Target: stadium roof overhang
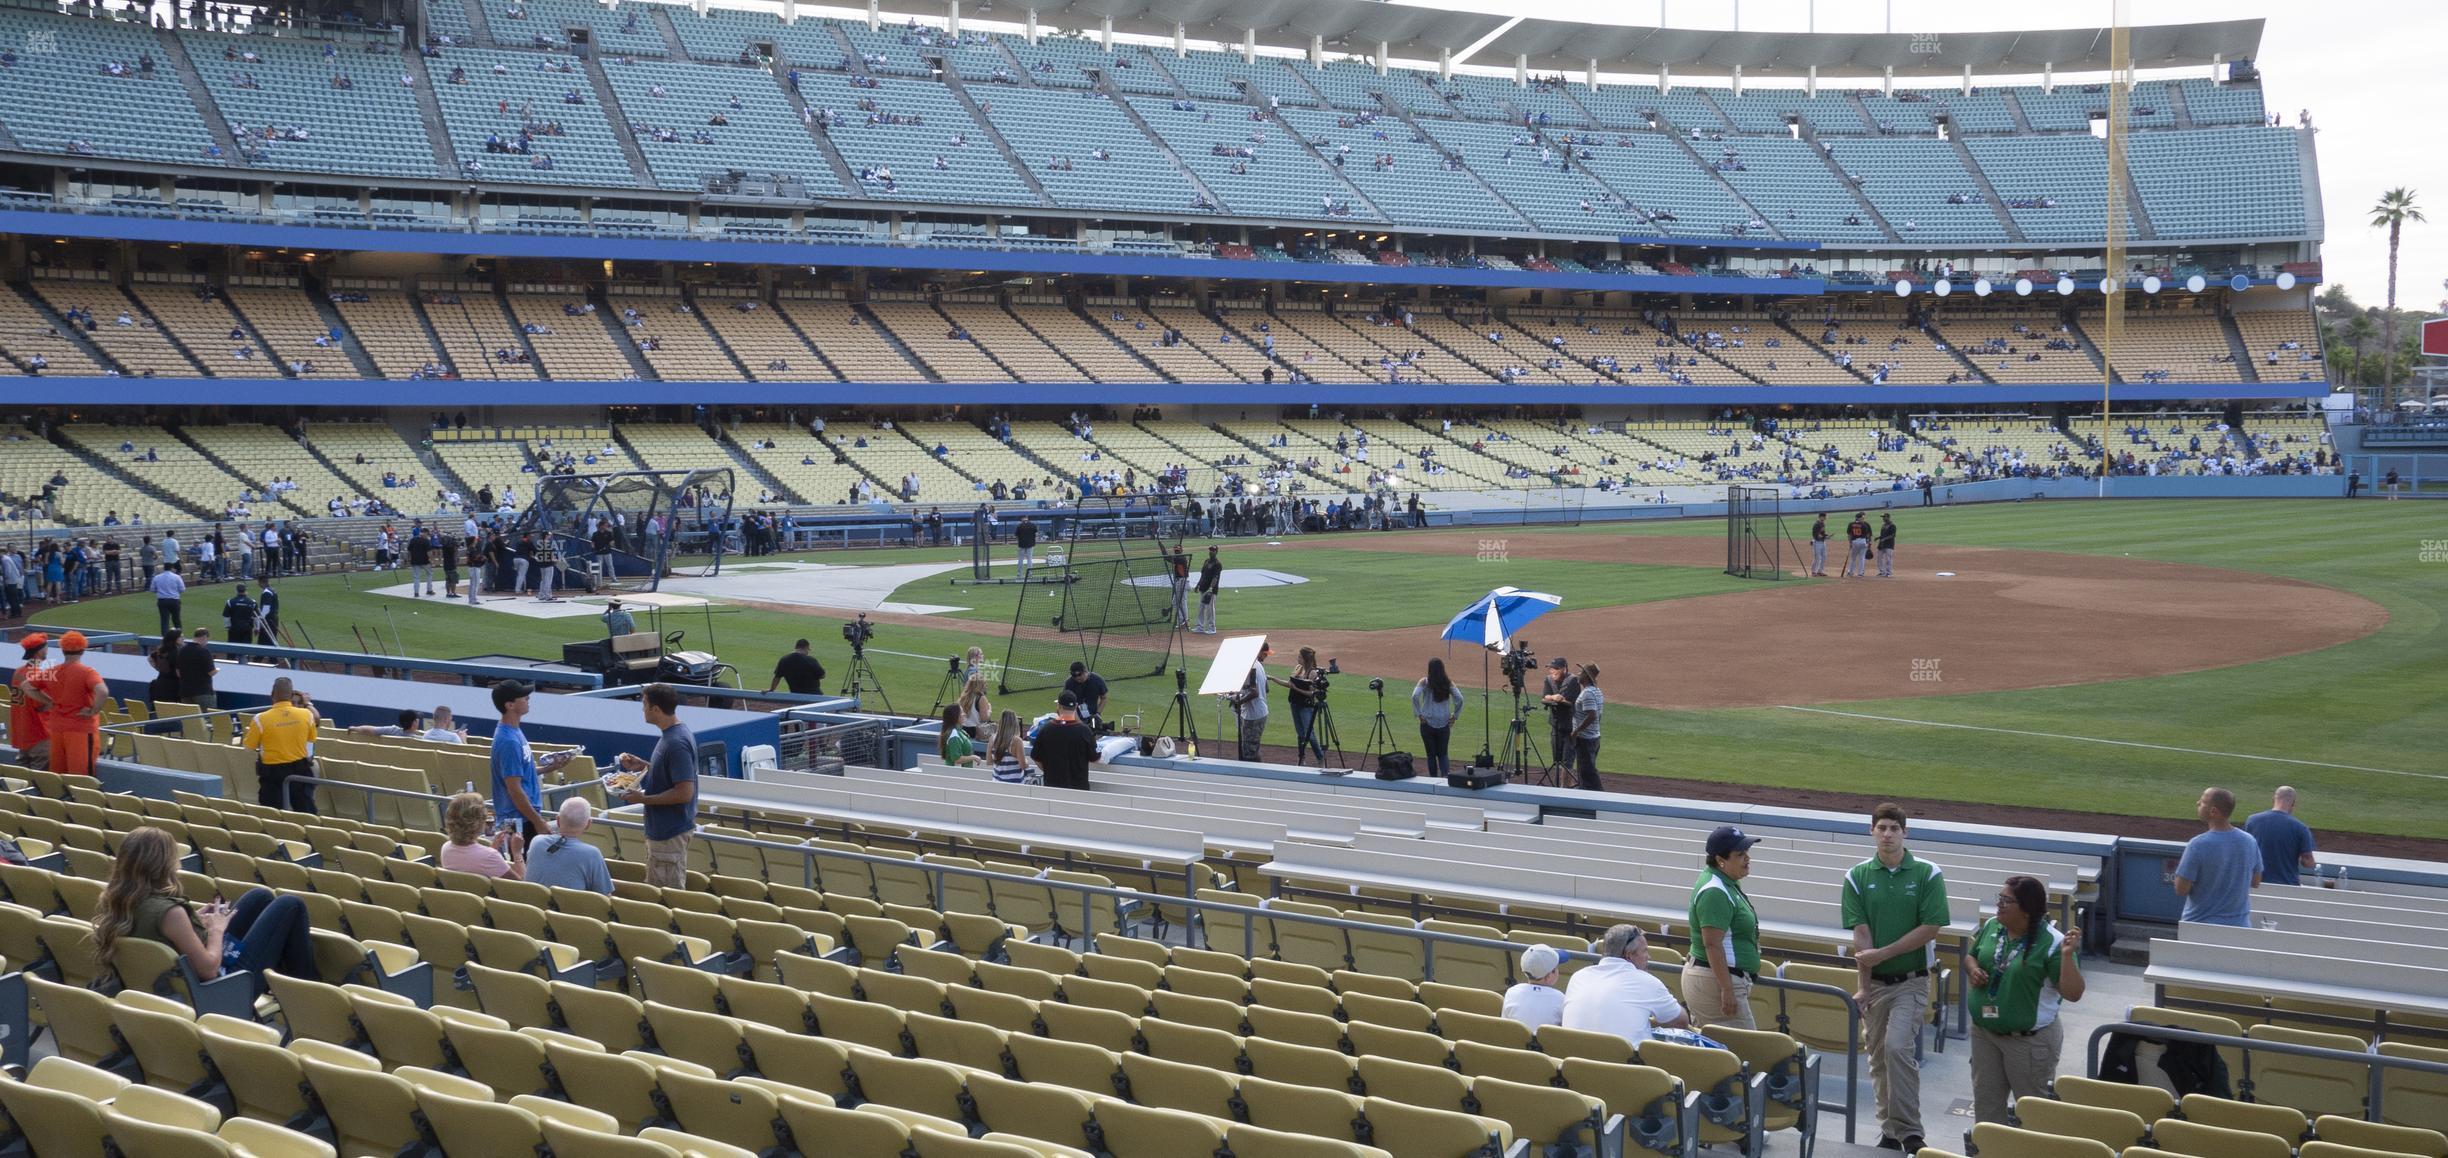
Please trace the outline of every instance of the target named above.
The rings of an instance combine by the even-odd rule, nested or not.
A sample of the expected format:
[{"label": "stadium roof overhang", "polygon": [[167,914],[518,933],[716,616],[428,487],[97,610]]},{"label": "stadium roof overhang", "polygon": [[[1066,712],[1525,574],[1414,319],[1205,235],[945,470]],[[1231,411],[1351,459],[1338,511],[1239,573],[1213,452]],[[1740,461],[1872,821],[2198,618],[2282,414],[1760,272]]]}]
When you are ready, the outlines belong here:
[{"label": "stadium roof overhang", "polygon": [[[1445,52],[1459,53],[1502,29],[1473,59],[1492,64],[1511,64],[1520,55],[1543,71],[1583,71],[1595,60],[1601,72],[1651,74],[1664,69],[1725,73],[1739,67],[1745,75],[1801,75],[1814,65],[1824,76],[1945,76],[2038,73],[2048,66],[2066,74],[2109,70],[2109,28],[1984,32],[1828,34],[1694,29],[1536,19],[1369,0],[1003,0],[970,0],[960,9],[966,17],[1016,22],[1032,11],[1042,25],[1091,30],[1110,18],[1116,33],[1171,38],[1178,26],[1190,39],[1235,44],[1252,32],[1261,45],[1306,51],[1311,37],[1322,38],[1333,51],[1373,55],[1382,42],[1394,59],[1436,61]],[[2205,66],[2257,55],[2265,21],[2257,18],[2131,28],[2132,52],[2137,68]],[[942,19],[949,10],[944,0],[880,0],[882,13]]]}]

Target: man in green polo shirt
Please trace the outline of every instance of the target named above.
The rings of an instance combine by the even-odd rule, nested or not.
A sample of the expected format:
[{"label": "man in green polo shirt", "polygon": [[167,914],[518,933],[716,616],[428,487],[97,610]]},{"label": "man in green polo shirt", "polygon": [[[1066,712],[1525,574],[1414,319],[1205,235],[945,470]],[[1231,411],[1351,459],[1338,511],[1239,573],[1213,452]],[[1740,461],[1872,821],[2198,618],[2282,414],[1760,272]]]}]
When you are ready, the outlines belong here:
[{"label": "man in green polo shirt", "polygon": [[1841,921],[1850,929],[1861,984],[1855,996],[1863,1011],[1882,1149],[1920,1150],[1922,1142],[1917,1040],[1929,1013],[1930,975],[1936,965],[1935,937],[1951,922],[1943,878],[1938,866],[1912,856],[1906,848],[1907,820],[1901,807],[1883,802],[1872,811],[1871,833],[1876,841],[1876,855],[1849,870],[1842,892]]}]

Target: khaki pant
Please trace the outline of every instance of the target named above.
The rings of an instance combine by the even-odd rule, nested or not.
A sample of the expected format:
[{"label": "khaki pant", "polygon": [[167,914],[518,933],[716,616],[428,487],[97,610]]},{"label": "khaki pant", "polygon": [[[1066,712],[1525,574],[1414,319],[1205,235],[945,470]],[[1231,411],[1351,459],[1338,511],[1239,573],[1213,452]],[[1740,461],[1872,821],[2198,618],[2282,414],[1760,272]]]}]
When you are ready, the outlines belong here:
[{"label": "khaki pant", "polygon": [[692,832],[666,839],[656,839],[648,841],[647,883],[660,888],[683,888],[686,884],[687,854]]},{"label": "khaki pant", "polygon": [[1975,1121],[2006,1123],[2010,1097],[2045,1095],[2057,1070],[2062,1044],[2062,1026],[2054,1022],[2029,1036],[2003,1035],[1975,1026],[1971,1031]]},{"label": "khaki pant", "polygon": [[1712,968],[1687,963],[1681,973],[1683,994],[1693,1028],[1701,1028],[1713,1024],[1745,1029],[1757,1029],[1750,1000],[1753,984],[1752,979],[1729,973],[1738,1012],[1734,1017],[1724,1016],[1722,1007],[1723,994]]},{"label": "khaki pant", "polygon": [[1876,1110],[1883,1137],[1899,1139],[1924,1135],[1920,1110],[1919,1033],[1928,1015],[1930,987],[1926,976],[1887,984],[1872,980],[1863,991],[1866,999],[1863,1010]]}]

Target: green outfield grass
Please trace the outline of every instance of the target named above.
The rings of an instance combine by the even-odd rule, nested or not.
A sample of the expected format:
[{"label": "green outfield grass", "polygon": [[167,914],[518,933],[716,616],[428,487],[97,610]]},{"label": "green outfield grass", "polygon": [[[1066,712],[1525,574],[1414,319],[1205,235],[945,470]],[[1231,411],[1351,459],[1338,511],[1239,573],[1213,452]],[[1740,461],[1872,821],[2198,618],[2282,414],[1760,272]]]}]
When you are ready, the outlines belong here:
[{"label": "green outfield grass", "polygon": [[[1843,711],[1926,723],[1896,723],[1772,708],[1679,712],[1610,707],[1602,768],[1641,775],[2153,816],[2186,816],[2201,784],[2228,784],[2248,803],[2281,781],[2305,791],[2304,815],[2320,829],[2425,836],[2448,832],[2448,767],[2439,760],[2448,713],[2448,559],[2425,561],[2424,540],[2448,540],[2448,507],[2412,502],[2199,501],[2023,504],[1907,512],[1908,542],[2124,555],[2262,572],[2338,587],[2384,605],[2391,622],[2374,636],[2313,653],[2208,672],[2053,689],[1927,697],[1837,705]],[[1272,552],[1247,540],[1227,547],[1228,565],[1298,572],[1312,583],[1233,594],[1235,625],[1274,630],[1413,627],[1441,622],[1491,582],[1577,592],[1576,605],[1637,602],[1738,589],[1741,584],[1704,569],[1517,560],[1502,567],[1443,565],[1435,557],[1326,549]],[[459,604],[366,596],[363,575],[289,580],[280,584],[287,616],[325,647],[355,648],[351,624],[415,655],[450,657],[497,652],[555,657],[563,641],[597,635],[593,620],[540,622],[472,611]],[[939,628],[883,626],[870,657],[899,711],[925,712],[948,657],[973,643],[999,654],[1017,588],[966,586],[941,577],[903,587],[898,598],[971,607]],[[719,609],[712,616],[713,649],[762,689],[776,657],[802,634],[815,640],[837,686],[845,657],[836,617]],[[153,601],[138,595],[38,611],[36,623],[151,632]],[[1370,706],[1362,686],[1370,674],[1407,689],[1414,674],[1351,672],[1335,695],[1347,747],[1359,748]],[[1541,535],[1722,535],[1721,523],[1505,529],[1515,546]],[[1171,681],[1117,681],[1109,713],[1161,714]],[[965,548],[796,555],[833,564],[967,560]],[[190,592],[188,624],[215,624],[226,586]],[[708,616],[679,611],[663,622],[705,647]],[[1478,748],[1482,721],[1469,715],[1454,740],[1458,758]],[[1023,693],[1004,706],[1040,711],[1049,693]],[[2177,748],[2314,762],[2283,763],[2168,750]],[[2135,749],[2011,731],[2164,746]],[[1406,709],[1390,705],[1399,738],[1413,734]]]}]

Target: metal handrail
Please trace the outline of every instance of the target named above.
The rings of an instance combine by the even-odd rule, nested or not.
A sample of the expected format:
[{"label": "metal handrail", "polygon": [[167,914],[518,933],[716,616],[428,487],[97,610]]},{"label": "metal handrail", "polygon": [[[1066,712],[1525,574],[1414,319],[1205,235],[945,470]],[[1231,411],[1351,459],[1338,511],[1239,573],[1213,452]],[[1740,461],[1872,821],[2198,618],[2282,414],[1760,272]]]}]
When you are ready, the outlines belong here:
[{"label": "metal handrail", "polygon": [[2160,1043],[2181,1042],[2238,1050],[2242,1054],[2245,1072],[2234,1087],[2240,1100],[2253,1101],[2251,1071],[2253,1052],[2265,1052],[2369,1067],[2364,1120],[2382,1122],[2383,1076],[2387,1070],[2400,1069],[2448,1078],[2448,1063],[2217,1034],[2160,1025],[2123,1021],[2100,1026],[2091,1033],[2086,1046],[2086,1076],[2098,1078],[2104,1040],[2113,1034],[2124,1034]]}]

